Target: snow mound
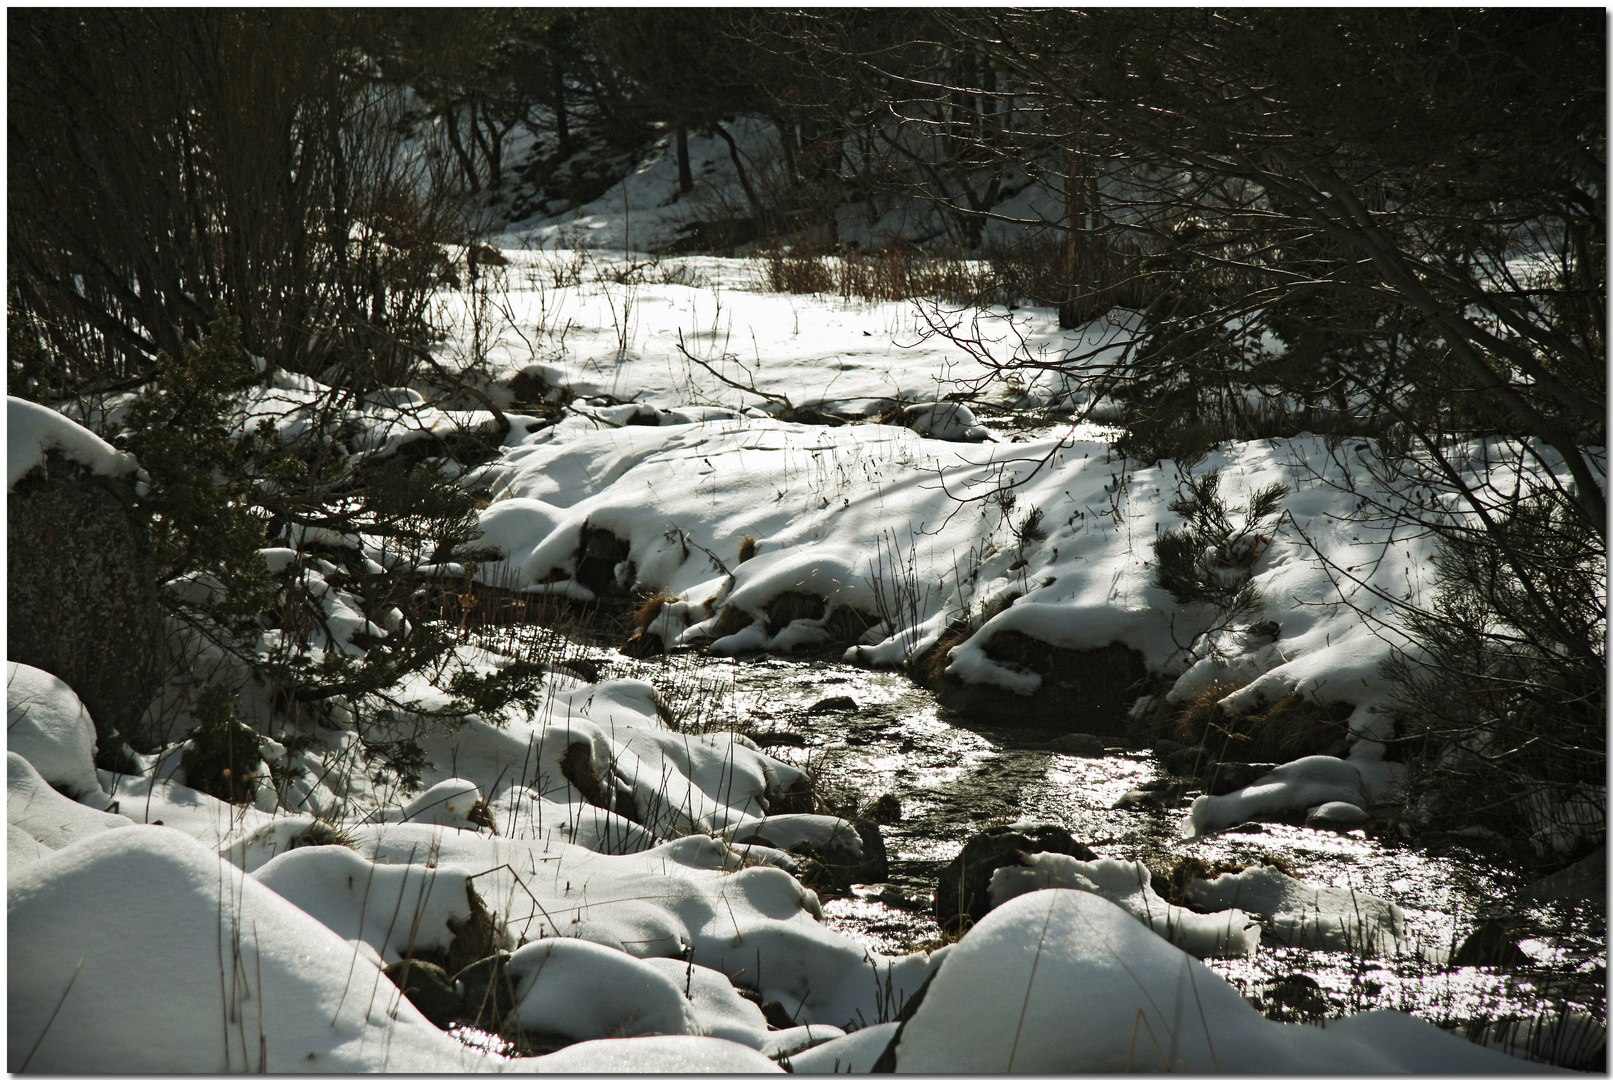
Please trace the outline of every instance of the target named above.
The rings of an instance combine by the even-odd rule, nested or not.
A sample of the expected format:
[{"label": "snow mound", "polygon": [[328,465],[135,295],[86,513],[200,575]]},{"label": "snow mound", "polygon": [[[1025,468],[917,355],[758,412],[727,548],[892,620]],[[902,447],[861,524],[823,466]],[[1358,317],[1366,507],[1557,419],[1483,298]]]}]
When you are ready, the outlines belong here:
[{"label": "snow mound", "polygon": [[989,440],[991,436],[987,429],[980,425],[972,411],[962,404],[955,402],[940,402],[907,406],[903,411],[902,423],[921,435],[946,441],[981,442]]},{"label": "snow mound", "polygon": [[477,828],[468,815],[482,800],[481,793],[475,784],[463,778],[450,778],[433,786],[417,797],[401,810],[401,820],[463,828]]},{"label": "snow mound", "polygon": [[24,757],[46,782],[76,798],[102,793],[94,763],[97,741],[93,721],[75,692],[61,679],[37,668],[7,661],[7,749]]},{"label": "snow mound", "polygon": [[1233,904],[1268,919],[1268,927],[1285,944],[1323,950],[1352,952],[1365,956],[1391,956],[1408,951],[1404,912],[1391,901],[1354,890],[1307,885],[1269,866],[1252,866],[1240,872],[1190,882],[1184,896],[1200,908],[1218,912]]},{"label": "snow mound", "polygon": [[1260,933],[1247,912],[1233,908],[1210,916],[1169,904],[1152,891],[1150,870],[1142,863],[1111,859],[1086,862],[1053,851],[1024,855],[1022,866],[999,868],[992,876],[988,892],[995,907],[1017,896],[1040,889],[1074,889],[1095,893],[1115,904],[1172,943],[1196,957],[1251,957],[1258,948]]},{"label": "snow mound", "polygon": [[1253,784],[1222,796],[1201,796],[1194,800],[1183,826],[1182,836],[1191,838],[1226,829],[1236,824],[1273,815],[1300,813],[1337,801],[1365,809],[1386,796],[1399,780],[1404,767],[1392,763],[1314,755],[1281,765]]},{"label": "snow mound", "polygon": [[1016,897],[987,915],[950,953],[899,1038],[896,1069],[903,1072],[1119,1072],[1145,1070],[1252,1073],[1436,1071],[1459,1072],[1540,1071],[1540,1067],[1486,1049],[1404,1014],[1366,1013],[1318,1027],[1265,1020],[1226,980],[1140,924],[1130,913],[1091,893],[1057,888]]},{"label": "snow mound", "polygon": [[7,773],[8,865],[12,868],[34,861],[85,837],[131,824],[127,819],[115,814],[101,812],[67,798],[48,784],[29,761],[14,751],[7,751]]},{"label": "snow mound", "polygon": [[141,827],[102,832],[8,876],[8,1070],[83,1073],[281,1071],[463,1071],[486,1059],[434,1028],[397,991],[371,956],[189,837],[170,829]]},{"label": "snow mound", "polygon": [[137,473],[138,465],[134,455],[117,450],[93,432],[47,407],[14,397],[7,397],[8,494],[29,472],[44,466],[47,452],[57,451],[69,460],[85,466],[95,475],[120,476]]},{"label": "snow mound", "polygon": [[675,1035],[700,1034],[691,1002],[684,997],[683,984],[670,973],[613,947],[581,939],[559,938],[530,943],[516,950],[509,958],[508,971],[514,985],[516,1021],[522,1030],[543,1035],[557,1035],[581,1040],[654,1034]]},{"label": "snow mound", "polygon": [[856,862],[863,858],[862,840],[852,824],[844,819],[826,815],[804,814],[782,814],[768,817],[756,823],[743,826],[733,831],[729,841],[736,846],[757,840],[785,851],[803,843],[821,852],[839,854],[846,862]]},{"label": "snow mound", "polygon": [[789,1060],[793,1073],[869,1073],[899,1027],[897,1022],[891,1021],[872,1025],[792,1055]]},{"label": "snow mound", "polygon": [[345,939],[366,942],[389,964],[418,951],[445,949],[452,943],[453,926],[471,920],[464,870],[430,868],[422,865],[378,865],[340,844],[296,848],[271,860],[249,875],[316,918]]},{"label": "snow mound", "polygon": [[693,1036],[654,1036],[632,1039],[613,1039],[582,1042],[544,1056],[530,1060],[535,1071],[569,1074],[580,1073],[770,1073],[783,1071],[778,1065],[755,1050],[726,1040]]},{"label": "snow mound", "polygon": [[667,976],[682,989],[699,1033],[736,1042],[761,1050],[767,1043],[769,1034],[766,1021],[759,1006],[740,995],[725,975],[689,961],[653,956],[643,962]]}]

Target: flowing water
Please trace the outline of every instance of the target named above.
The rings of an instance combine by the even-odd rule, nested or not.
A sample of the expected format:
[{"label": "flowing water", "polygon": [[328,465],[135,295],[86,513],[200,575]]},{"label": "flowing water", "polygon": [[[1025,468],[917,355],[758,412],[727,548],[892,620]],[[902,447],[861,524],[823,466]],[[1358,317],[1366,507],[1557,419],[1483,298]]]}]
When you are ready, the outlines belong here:
[{"label": "flowing water", "polygon": [[[941,944],[930,908],[936,877],[969,837],[990,825],[1030,820],[1060,824],[1103,856],[1146,862],[1155,869],[1185,856],[1249,865],[1273,857],[1309,885],[1351,889],[1392,901],[1404,910],[1411,955],[1378,959],[1263,942],[1254,959],[1206,961],[1268,1016],[1313,1020],[1375,1008],[1399,1008],[1447,1025],[1575,1012],[1605,1021],[1606,919],[1599,906],[1543,905],[1522,909],[1507,900],[1520,884],[1507,871],[1462,848],[1437,853],[1366,837],[1261,822],[1192,841],[1180,837],[1183,807],[1115,808],[1126,792],[1173,780],[1148,748],[1114,748],[1099,757],[1077,757],[1032,748],[1073,729],[980,725],[948,712],[928,693],[897,672],[867,670],[824,659],[716,658],[691,653],[637,662],[605,649],[587,649],[608,675],[646,678],[709,724],[745,730],[771,755],[808,770],[821,797],[844,814],[894,795],[901,820],[881,826],[890,863],[889,882],[864,886],[823,905],[829,925],[881,952],[898,953]],[[1486,919],[1523,916],[1528,928],[1518,944],[1528,961],[1508,968],[1452,966],[1445,958]]]}]

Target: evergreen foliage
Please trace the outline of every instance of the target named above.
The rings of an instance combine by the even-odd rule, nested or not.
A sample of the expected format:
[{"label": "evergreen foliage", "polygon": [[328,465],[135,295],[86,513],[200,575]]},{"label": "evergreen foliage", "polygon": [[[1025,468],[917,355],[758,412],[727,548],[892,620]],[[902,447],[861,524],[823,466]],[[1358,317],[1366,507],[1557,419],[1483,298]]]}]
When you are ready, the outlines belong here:
[{"label": "evergreen foliage", "polygon": [[261,736],[239,720],[234,709],[234,696],[226,684],[213,681],[196,693],[192,713],[195,725],[188,736],[190,744],[181,759],[187,786],[227,802],[251,806],[257,794],[257,779],[263,759],[260,752]]},{"label": "evergreen foliage", "polygon": [[[254,490],[248,464],[264,449],[255,433],[232,439],[234,394],[254,382],[258,374],[245,362],[239,343],[240,320],[227,315],[221,302],[201,343],[186,342],[178,359],[160,351],[156,360],[156,381],[130,405],[119,442],[136,455],[150,479],[150,492],[141,501],[147,514],[161,581],[166,584],[185,576],[196,579],[211,599],[203,604],[209,614],[243,633],[255,627],[255,615],[272,604],[273,584],[259,549],[265,546],[264,522],[250,510]],[[164,591],[170,602],[178,602],[175,590]]]}]

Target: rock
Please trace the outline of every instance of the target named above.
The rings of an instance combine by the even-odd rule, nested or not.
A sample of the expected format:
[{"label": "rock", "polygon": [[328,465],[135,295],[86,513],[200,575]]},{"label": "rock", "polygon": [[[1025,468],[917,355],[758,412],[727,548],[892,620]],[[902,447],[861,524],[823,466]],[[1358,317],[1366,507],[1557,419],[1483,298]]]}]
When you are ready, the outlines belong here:
[{"label": "rock", "polygon": [[497,1031],[503,1028],[506,1017],[515,1004],[515,984],[508,971],[509,952],[498,952],[463,968],[457,975],[457,988],[459,1017],[464,1023],[489,1031]]},{"label": "rock", "polygon": [[1173,743],[1174,749],[1162,755],[1163,764],[1168,771],[1178,776],[1191,777],[1199,775],[1201,770],[1213,763],[1213,759],[1209,752],[1201,746],[1183,746]]},{"label": "rock", "polygon": [[935,920],[944,934],[963,934],[991,909],[988,887],[993,873],[1002,867],[1020,865],[1022,854],[1051,851],[1089,861],[1099,857],[1064,828],[1054,825],[1042,825],[1020,829],[1010,826],[995,826],[971,837],[955,859],[941,871],[937,881],[934,909]]},{"label": "rock", "polygon": [[140,730],[141,717],[158,689],[163,670],[164,621],[150,541],[135,505],[135,488],[129,477],[99,475],[51,450],[42,466],[16,482],[8,496],[7,535],[7,658],[52,673],[74,689],[94,721],[102,767],[119,766],[124,734],[141,747],[153,748],[155,736]]},{"label": "rock", "polygon": [[438,965],[414,959],[408,959],[385,966],[383,973],[397,985],[422,1014],[437,1027],[445,1029],[452,1023],[461,1019],[461,1000],[454,983]]},{"label": "rock", "polygon": [[1101,757],[1105,751],[1104,741],[1097,736],[1085,733],[1072,733],[1055,739],[1034,749],[1076,756]]},{"label": "rock", "polygon": [[900,823],[902,816],[900,803],[894,794],[887,792],[874,801],[866,810],[864,814],[869,821],[884,825]]},{"label": "rock", "polygon": [[1606,906],[1607,884],[1607,852],[1605,843],[1584,858],[1566,868],[1524,887],[1519,893],[1520,899],[1556,901],[1594,900]]},{"label": "rock", "polygon": [[1371,819],[1371,815],[1361,807],[1346,802],[1332,801],[1313,808],[1306,814],[1305,827],[1343,832],[1364,824]]},{"label": "rock", "polygon": [[1451,966],[1472,966],[1517,967],[1532,962],[1517,944],[1521,936],[1519,920],[1493,917],[1485,920],[1465,939],[1452,955]]},{"label": "rock", "polygon": [[849,711],[857,711],[859,707],[858,703],[852,698],[848,696],[833,696],[818,701],[808,708],[808,714],[818,714]]}]

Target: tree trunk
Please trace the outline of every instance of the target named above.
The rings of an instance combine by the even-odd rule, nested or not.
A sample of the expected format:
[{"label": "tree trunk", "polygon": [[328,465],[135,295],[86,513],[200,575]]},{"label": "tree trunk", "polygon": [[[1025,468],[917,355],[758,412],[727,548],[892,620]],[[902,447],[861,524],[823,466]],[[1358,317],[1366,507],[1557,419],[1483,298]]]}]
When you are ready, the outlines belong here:
[{"label": "tree trunk", "polygon": [[675,136],[678,172],[678,188],[680,196],[689,194],[693,189],[692,170],[689,157],[688,140],[688,124],[680,119],[675,126]]},{"label": "tree trunk", "polygon": [[1092,212],[1089,156],[1077,149],[1068,152],[1065,185],[1066,277],[1063,299],[1059,307],[1059,326],[1066,329],[1082,326],[1095,315],[1092,257],[1095,253],[1090,219]]}]

